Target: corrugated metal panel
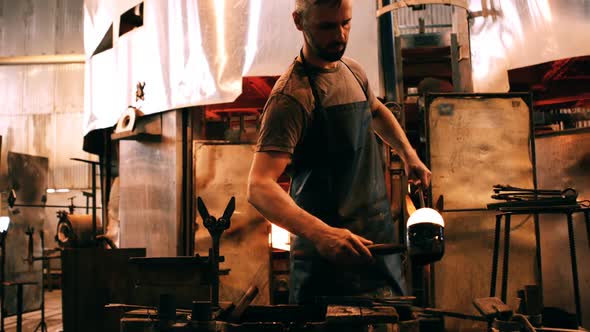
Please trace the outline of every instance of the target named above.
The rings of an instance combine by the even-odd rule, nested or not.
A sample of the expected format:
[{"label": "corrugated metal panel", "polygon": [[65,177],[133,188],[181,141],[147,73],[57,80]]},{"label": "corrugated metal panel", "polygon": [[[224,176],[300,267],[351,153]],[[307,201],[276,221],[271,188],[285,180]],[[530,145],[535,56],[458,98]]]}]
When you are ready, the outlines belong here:
[{"label": "corrugated metal panel", "polygon": [[[3,150],[45,157],[49,158],[49,167],[48,186],[52,188],[71,188],[84,189],[90,187],[90,176],[89,166],[83,163],[70,160],[70,158],[95,159],[95,157],[83,151],[82,146],[83,139],[81,127],[83,114],[80,112],[76,113],[30,114],[0,115],[0,133],[3,137]],[[2,166],[5,167],[5,159]]]},{"label": "corrugated metal panel", "polygon": [[83,0],[0,0],[0,56],[40,55],[48,54],[83,53]]},{"label": "corrugated metal panel", "polygon": [[[84,64],[67,64],[63,65],[55,65],[56,70],[55,81],[55,105],[54,112],[59,113],[83,113],[84,105]],[[81,135],[82,130],[80,130]]]},{"label": "corrugated metal panel", "polygon": [[[22,102],[22,88],[24,84],[24,66],[0,66],[0,99],[2,102],[2,107],[0,107],[0,115],[20,113],[23,107]],[[3,27],[0,23],[0,29]]]},{"label": "corrugated metal panel", "polygon": [[83,112],[84,102],[83,96],[84,92],[84,64],[61,64],[57,65],[0,66],[0,98],[3,104],[0,110],[0,114],[37,114]]},{"label": "corrugated metal panel", "polygon": [[80,111],[79,113],[68,113],[54,114],[55,126],[55,148],[50,159],[50,183],[53,181],[54,188],[89,188],[91,179],[90,176],[90,168],[87,164],[70,160],[70,158],[93,159],[90,155],[82,150],[83,137],[82,130],[83,115]]},{"label": "corrugated metal panel", "polygon": [[1,31],[0,36],[0,56],[8,56],[25,55],[25,40],[24,36],[25,26],[25,22],[21,14],[24,10],[24,6],[28,1],[24,1],[0,0],[0,4],[2,8],[2,14],[0,17],[0,27]]},{"label": "corrugated metal panel", "polygon": [[24,55],[51,54],[55,54],[55,28],[56,0],[27,0],[22,2],[25,10],[22,14],[22,18],[25,23],[25,44]]},{"label": "corrugated metal panel", "polygon": [[[453,7],[445,5],[426,5],[425,10],[414,10],[408,7],[402,8],[396,11],[397,14],[398,24],[401,34],[414,34],[419,33],[418,27],[420,18],[424,19],[426,28],[425,33],[434,33],[447,32],[451,31]],[[448,27],[439,27],[442,25],[448,25]],[[427,27],[433,25],[436,27]]]},{"label": "corrugated metal panel", "polygon": [[0,133],[3,137],[3,150],[42,156],[49,158],[49,186],[55,188],[86,188],[90,187],[89,169],[87,165],[69,160],[74,157],[89,159],[90,155],[82,151],[83,137],[82,132],[84,64],[63,64],[57,65],[7,66],[0,67],[0,97],[5,107],[0,108]]},{"label": "corrugated metal panel", "polygon": [[[27,120],[25,116],[19,115],[2,114],[0,117],[0,135],[3,137],[2,142],[2,156],[5,157],[7,151],[22,153],[28,153],[28,148],[29,144],[28,140],[29,136],[27,133]],[[3,159],[1,163],[4,172],[7,166],[6,159]]]},{"label": "corrugated metal panel", "polygon": [[84,53],[83,38],[83,0],[57,0],[56,22],[55,31],[56,37],[55,39],[56,43],[55,48],[56,54],[68,54],[72,53],[76,54],[80,54]]},{"label": "corrugated metal panel", "polygon": [[24,66],[24,77],[22,91],[23,106],[20,112],[27,114],[47,114],[53,112],[53,107],[55,103],[54,93],[55,89],[55,66],[51,65],[31,65],[29,66]]}]

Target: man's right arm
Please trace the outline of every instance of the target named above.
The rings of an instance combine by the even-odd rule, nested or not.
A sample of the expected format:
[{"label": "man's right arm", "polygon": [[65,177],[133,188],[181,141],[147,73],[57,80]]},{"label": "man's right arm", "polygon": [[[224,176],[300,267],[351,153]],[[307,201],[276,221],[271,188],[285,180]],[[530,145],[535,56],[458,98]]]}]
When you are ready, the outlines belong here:
[{"label": "man's right arm", "polygon": [[265,218],[292,233],[310,240],[316,247],[320,255],[332,261],[345,264],[370,262],[373,258],[366,246],[372,242],[345,229],[332,227],[326,224],[321,220],[300,208],[288,194],[278,185],[277,180],[291,160],[290,153],[280,152],[257,152],[254,157],[249,176],[247,195],[249,201]]}]

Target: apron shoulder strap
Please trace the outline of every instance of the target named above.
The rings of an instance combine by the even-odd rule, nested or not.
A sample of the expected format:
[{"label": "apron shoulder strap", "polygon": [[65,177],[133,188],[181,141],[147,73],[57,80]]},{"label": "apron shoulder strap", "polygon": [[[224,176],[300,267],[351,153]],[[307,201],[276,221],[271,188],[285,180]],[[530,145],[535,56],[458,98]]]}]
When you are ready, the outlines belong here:
[{"label": "apron shoulder strap", "polygon": [[301,49],[300,52],[300,58],[301,58],[304,71],[305,75],[306,76],[310,86],[314,99],[315,108],[316,110],[321,108],[321,103],[317,89],[315,84],[315,80],[311,71],[308,66],[304,56],[303,53],[303,49]]},{"label": "apron shoulder strap", "polygon": [[355,73],[348,64],[344,60],[344,59],[339,60],[344,64],[353,75],[361,87],[361,88],[363,91],[368,102],[368,93],[367,89],[363,83],[363,82],[357,73]]}]

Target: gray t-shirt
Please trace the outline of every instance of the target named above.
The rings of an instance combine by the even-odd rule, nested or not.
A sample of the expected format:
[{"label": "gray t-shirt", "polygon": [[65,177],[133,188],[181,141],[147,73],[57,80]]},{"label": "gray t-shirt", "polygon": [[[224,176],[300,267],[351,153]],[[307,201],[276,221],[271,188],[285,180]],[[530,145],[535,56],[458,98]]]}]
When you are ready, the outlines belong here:
[{"label": "gray t-shirt", "polygon": [[[302,138],[311,118],[311,114],[315,107],[315,100],[307,77],[301,62],[295,61],[276,83],[264,108],[258,142],[256,148],[256,152],[285,152],[293,154],[295,147]],[[373,104],[376,98],[370,89],[365,72],[357,62],[349,58],[343,58],[344,63],[338,62],[336,68],[330,69],[310,68],[315,80],[315,84],[323,107],[327,107],[358,102],[366,100],[363,88],[368,92],[369,104]],[[362,82],[362,88],[356,77]]]}]

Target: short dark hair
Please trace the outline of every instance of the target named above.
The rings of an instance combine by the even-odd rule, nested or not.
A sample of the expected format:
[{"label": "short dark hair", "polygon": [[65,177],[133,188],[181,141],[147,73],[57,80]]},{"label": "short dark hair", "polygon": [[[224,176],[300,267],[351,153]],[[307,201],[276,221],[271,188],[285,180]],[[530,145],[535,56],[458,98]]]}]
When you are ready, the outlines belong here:
[{"label": "short dark hair", "polygon": [[342,0],[295,0],[295,12],[299,14],[304,20],[310,7],[320,5],[328,5],[332,7],[337,7],[339,8],[342,4]]}]

